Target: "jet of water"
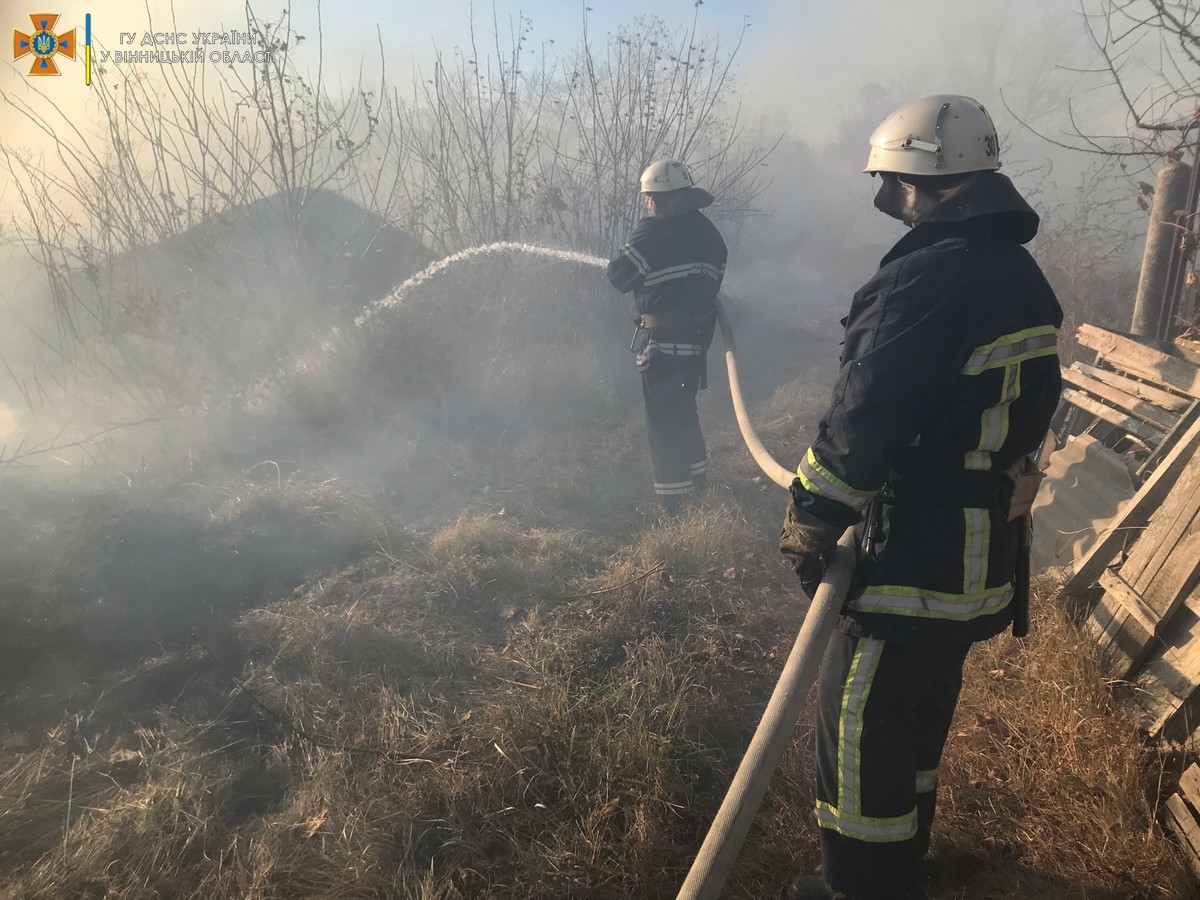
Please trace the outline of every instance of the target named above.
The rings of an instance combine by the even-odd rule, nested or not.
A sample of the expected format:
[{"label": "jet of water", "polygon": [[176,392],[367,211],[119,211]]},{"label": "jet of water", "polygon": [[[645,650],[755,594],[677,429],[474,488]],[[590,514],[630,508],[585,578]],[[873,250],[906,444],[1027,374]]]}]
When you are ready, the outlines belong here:
[{"label": "jet of water", "polygon": [[607,262],[601,258],[563,249],[517,242],[502,241],[466,249],[438,260],[406,280],[393,290],[389,295],[367,307],[356,319],[356,325],[360,327],[381,310],[394,306],[403,300],[411,290],[429,280],[445,269],[457,262],[479,256],[507,253],[521,253],[600,267],[606,266]]},{"label": "jet of water", "polygon": [[[517,242],[496,242],[463,250],[435,262],[406,280],[389,295],[366,308],[356,319],[356,326],[361,327],[381,310],[395,306],[413,289],[429,280],[456,262],[478,256],[506,253],[522,253],[574,263],[602,267],[606,265],[606,261],[598,257],[556,248]],[[737,374],[736,357],[732,329],[722,308],[718,316],[726,351],[726,358],[737,423],[750,453],[766,475],[780,486],[788,487],[794,474],[775,461],[761,444],[747,417]]]}]

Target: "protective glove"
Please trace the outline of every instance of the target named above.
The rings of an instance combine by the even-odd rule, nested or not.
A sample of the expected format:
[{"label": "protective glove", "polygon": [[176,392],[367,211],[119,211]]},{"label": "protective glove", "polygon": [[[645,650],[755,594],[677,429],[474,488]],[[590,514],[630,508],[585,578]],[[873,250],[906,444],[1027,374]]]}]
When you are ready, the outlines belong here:
[{"label": "protective glove", "polygon": [[803,589],[811,596],[826,572],[826,558],[833,552],[844,529],[831,525],[801,509],[796,502],[793,495],[789,501],[780,535],[780,551],[788,560],[800,578]]}]

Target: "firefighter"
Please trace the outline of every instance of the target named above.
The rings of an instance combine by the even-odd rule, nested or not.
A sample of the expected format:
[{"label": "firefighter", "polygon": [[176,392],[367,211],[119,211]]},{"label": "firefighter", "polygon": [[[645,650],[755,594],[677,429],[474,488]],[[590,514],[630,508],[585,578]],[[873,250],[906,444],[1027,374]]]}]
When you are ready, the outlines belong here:
[{"label": "firefighter", "polygon": [[706,387],[706,355],[715,330],[717,296],[724,274],[728,251],[719,231],[701,211],[715,201],[712,194],[696,186],[687,164],[675,158],[653,161],[641,174],[640,189],[649,214],[641,218],[617,256],[608,265],[607,276],[617,291],[635,293],[637,327],[631,347],[641,374],[655,494],[665,512],[674,513],[686,498],[707,488],[707,456],[696,405],[697,390]]},{"label": "firefighter", "polygon": [[911,228],[883,259],[877,273],[854,295],[847,318],[838,378],[815,440],[797,468],[779,546],[810,592],[823,573],[823,562],[846,527],[855,528],[857,562],[852,585],[823,661],[818,684],[816,817],[822,853],[821,876],[798,876],[783,893],[793,899],[906,900],[925,897],[922,874],[934,814],[939,762],[960,690],[963,665],[970,646],[1008,629],[1023,635],[1028,586],[1028,509],[1038,478],[1028,461],[1045,436],[1061,390],[1056,338],[1063,316],[1053,291],[1024,245],[1037,233],[1039,217],[1002,173],[996,129],[985,108],[969,97],[941,94],[906,104],[885,119],[872,136],[866,172],[882,178],[874,205]]}]

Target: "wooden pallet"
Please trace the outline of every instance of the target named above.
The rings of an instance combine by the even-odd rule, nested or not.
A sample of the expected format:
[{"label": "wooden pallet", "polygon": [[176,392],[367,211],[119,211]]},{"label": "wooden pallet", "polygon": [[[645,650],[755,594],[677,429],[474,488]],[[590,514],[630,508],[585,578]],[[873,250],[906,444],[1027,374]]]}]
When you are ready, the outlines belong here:
[{"label": "wooden pallet", "polygon": [[1076,337],[1079,344],[1096,352],[1094,364],[1077,362],[1062,371],[1064,386],[1061,415],[1055,418],[1066,423],[1060,442],[1069,435],[1097,429],[1102,436],[1116,435],[1110,446],[1122,442],[1149,470],[1153,457],[1160,457],[1185,418],[1200,398],[1200,367],[1188,360],[1129,336],[1085,324],[1078,329]]},{"label": "wooden pallet", "polygon": [[1200,367],[1190,361],[1143,343],[1133,337],[1105,330],[1085,323],[1078,329],[1077,338],[1080,344],[1096,351],[1099,360],[1136,378],[1195,399],[1200,399]]},{"label": "wooden pallet", "polygon": [[1077,363],[1064,371],[1064,403],[1077,423],[1084,422],[1110,446],[1127,446],[1140,462],[1136,474],[1140,486],[1115,519],[1107,523],[1076,563],[1064,587],[1071,596],[1096,598],[1091,589],[1098,584],[1101,590],[1084,623],[1097,643],[1111,677],[1137,684],[1146,732],[1186,740],[1200,723],[1200,366],[1160,345],[1154,347],[1132,337],[1086,325],[1079,328],[1078,341],[1098,354],[1094,365]]},{"label": "wooden pallet", "polygon": [[[1121,565],[1103,571],[1098,582],[1105,592],[1088,616],[1088,626],[1097,639],[1111,676],[1131,681],[1150,659],[1163,659],[1163,653],[1176,643],[1177,615],[1200,580],[1200,456],[1193,451],[1160,507],[1152,512],[1148,524]],[[1193,693],[1189,689],[1180,700]]]},{"label": "wooden pallet", "polygon": [[1193,763],[1181,776],[1178,791],[1170,796],[1164,804],[1161,814],[1165,824],[1177,837],[1190,867],[1195,875],[1200,879],[1200,767]]},{"label": "wooden pallet", "polygon": [[1183,472],[1200,453],[1200,409],[1192,406],[1181,420],[1181,433],[1172,434],[1170,447],[1118,518],[1098,538],[1075,566],[1065,585],[1066,592],[1073,596],[1081,596],[1097,583],[1105,569],[1114,563],[1127,545],[1132,544],[1174,489]]}]

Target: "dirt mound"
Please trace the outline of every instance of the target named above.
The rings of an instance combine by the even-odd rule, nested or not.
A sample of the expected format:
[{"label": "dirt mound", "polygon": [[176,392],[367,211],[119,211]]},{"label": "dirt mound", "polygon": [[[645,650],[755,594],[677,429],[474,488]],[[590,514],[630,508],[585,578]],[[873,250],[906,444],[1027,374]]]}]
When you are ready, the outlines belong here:
[{"label": "dirt mound", "polygon": [[335,192],[318,190],[276,195],[223,211],[168,239],[124,253],[103,266],[91,264],[73,274],[71,287],[98,329],[93,336],[90,322],[75,323],[114,374],[140,391],[159,391],[169,402],[208,409],[236,405],[257,380],[290,365],[297,354],[311,350],[333,327],[349,325],[362,308],[429,263],[431,255],[419,240]]},{"label": "dirt mound", "polygon": [[501,253],[465,259],[410,290],[398,304],[375,313],[359,328],[345,330],[297,362],[295,375],[278,388],[277,410],[293,421],[322,429],[376,429],[390,420],[413,421],[453,439],[473,436],[480,443],[529,430],[564,429],[596,417],[610,418],[636,398],[631,356],[626,352],[633,328],[630,302],[610,289],[600,268],[568,262],[547,263],[543,258],[516,253]]}]

